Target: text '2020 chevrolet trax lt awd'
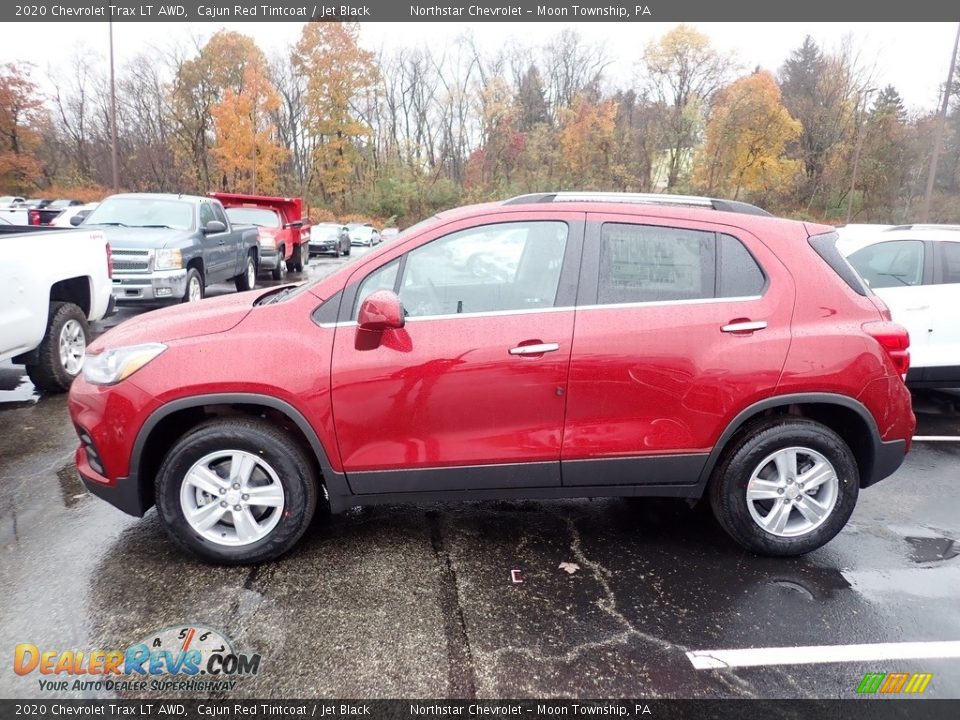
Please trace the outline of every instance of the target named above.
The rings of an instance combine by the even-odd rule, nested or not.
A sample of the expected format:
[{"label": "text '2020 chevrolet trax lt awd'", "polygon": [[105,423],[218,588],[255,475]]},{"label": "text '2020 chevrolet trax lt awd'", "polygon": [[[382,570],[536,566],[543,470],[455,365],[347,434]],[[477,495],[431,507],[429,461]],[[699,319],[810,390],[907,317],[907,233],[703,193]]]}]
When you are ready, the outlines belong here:
[{"label": "text '2020 chevrolet trax lt awd'", "polygon": [[759,554],[792,555],[816,549],[840,531],[854,509],[859,490],[891,474],[901,464],[915,428],[910,399],[902,379],[909,366],[908,337],[836,250],[831,228],[775,218],[743,203],[687,197],[550,193],[445,212],[407,231],[389,244],[317,282],[208,300],[190,308],[157,311],[110,331],[91,345],[82,376],[72,386],[69,408],[81,440],[76,463],[89,490],[129,513],[140,516],[153,504],[175,544],[208,560],[227,563],[259,561],[277,556],[298,541],[319,505],[335,512],[365,504],[466,499],[708,495],[719,522],[736,541]]}]

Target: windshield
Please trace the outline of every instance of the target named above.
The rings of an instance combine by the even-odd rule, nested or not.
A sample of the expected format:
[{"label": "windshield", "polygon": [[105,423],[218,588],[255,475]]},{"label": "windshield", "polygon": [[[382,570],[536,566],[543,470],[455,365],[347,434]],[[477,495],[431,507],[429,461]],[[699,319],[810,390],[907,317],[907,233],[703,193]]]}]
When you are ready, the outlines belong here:
[{"label": "windshield", "polygon": [[160,227],[181,230],[189,230],[193,228],[193,205],[186,201],[138,197],[109,198],[91,212],[84,222],[83,225],[115,225],[129,227]]},{"label": "windshield", "polygon": [[277,212],[270,209],[255,207],[232,207],[226,209],[226,213],[232,224],[252,224],[260,227],[275,228],[281,228],[281,223],[280,218]]}]

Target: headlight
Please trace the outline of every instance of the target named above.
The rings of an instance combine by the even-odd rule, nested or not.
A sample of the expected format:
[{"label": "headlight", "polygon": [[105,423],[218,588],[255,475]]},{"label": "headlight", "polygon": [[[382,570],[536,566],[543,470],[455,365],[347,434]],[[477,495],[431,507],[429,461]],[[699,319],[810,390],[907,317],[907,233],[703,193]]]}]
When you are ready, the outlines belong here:
[{"label": "headlight", "polygon": [[259,239],[259,244],[265,247],[272,248],[276,248],[276,238],[272,235],[260,234]]},{"label": "headlight", "polygon": [[181,269],[183,266],[182,254],[180,249],[160,249],[156,251],[155,260],[155,269],[160,270]]},{"label": "headlight", "polygon": [[149,343],[140,345],[116,348],[95,354],[87,354],[83,366],[83,376],[88,382],[98,385],[109,385],[117,383],[126,378],[151,361],[166,349],[165,345],[158,343]]}]

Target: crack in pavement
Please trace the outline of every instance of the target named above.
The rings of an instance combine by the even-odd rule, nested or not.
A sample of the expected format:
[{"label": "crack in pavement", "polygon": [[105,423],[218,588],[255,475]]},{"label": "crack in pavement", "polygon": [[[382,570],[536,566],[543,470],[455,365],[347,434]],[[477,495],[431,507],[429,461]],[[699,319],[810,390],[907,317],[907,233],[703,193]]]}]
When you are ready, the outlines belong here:
[{"label": "crack in pavement", "polygon": [[[607,579],[614,574],[601,564],[589,558],[583,550],[581,535],[573,519],[569,517],[562,517],[571,534],[570,549],[575,560],[594,577],[602,589],[604,595],[595,602],[599,608],[623,627],[623,631],[599,640],[580,643],[565,653],[550,655],[545,655],[526,647],[504,646],[483,655],[498,661],[501,656],[509,654],[521,655],[540,662],[573,662],[589,650],[605,648],[614,645],[626,645],[633,639],[638,639],[665,651],[687,654],[689,648],[640,630],[618,610],[616,596]],[[742,697],[756,697],[747,682],[730,670],[718,670],[716,676],[728,690]]]},{"label": "crack in pavement", "polygon": [[460,599],[457,579],[451,556],[443,537],[439,512],[430,510],[426,514],[430,530],[431,545],[437,560],[440,575],[439,590],[439,602],[445,637],[447,642],[448,668],[448,697],[475,699],[477,695],[477,683],[473,655],[467,631],[463,609]]}]

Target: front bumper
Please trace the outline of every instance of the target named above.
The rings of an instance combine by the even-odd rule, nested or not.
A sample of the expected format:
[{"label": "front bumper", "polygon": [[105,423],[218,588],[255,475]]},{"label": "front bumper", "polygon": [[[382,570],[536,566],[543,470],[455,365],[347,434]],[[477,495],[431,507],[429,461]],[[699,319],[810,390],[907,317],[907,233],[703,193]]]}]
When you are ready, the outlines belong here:
[{"label": "front bumper", "polygon": [[260,258],[259,261],[259,269],[264,271],[276,269],[281,261],[281,258],[277,248],[265,247],[261,245],[259,249]]},{"label": "front bumper", "polygon": [[156,302],[177,301],[184,297],[186,290],[187,269],[177,269],[175,270],[160,270],[147,274],[136,275],[114,274],[113,281],[113,297],[117,303],[134,302]]},{"label": "front bumper", "polygon": [[76,464],[82,481],[90,492],[126,513],[138,517],[142,517],[153,503],[146,503],[141,496],[139,484],[125,477],[121,477],[112,482],[95,471],[89,464],[86,449],[81,445],[76,452]]}]

